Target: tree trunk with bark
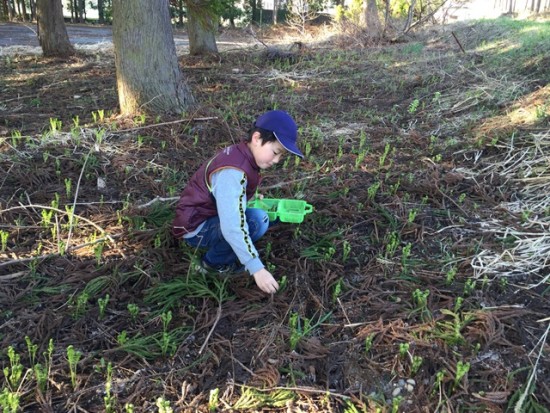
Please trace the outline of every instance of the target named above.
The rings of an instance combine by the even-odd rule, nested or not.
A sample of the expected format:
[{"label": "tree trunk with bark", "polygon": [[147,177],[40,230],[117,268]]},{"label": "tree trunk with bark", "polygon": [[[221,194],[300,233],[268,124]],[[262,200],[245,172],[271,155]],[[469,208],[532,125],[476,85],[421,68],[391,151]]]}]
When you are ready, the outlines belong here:
[{"label": "tree trunk with bark", "polygon": [[27,20],[27,14],[26,5],[24,0],[20,0],[21,2],[21,9],[22,21],[26,22]]},{"label": "tree trunk with bark", "polygon": [[69,40],[63,16],[61,0],[38,0],[36,5],[37,13],[38,39],[44,56],[51,57],[67,57],[75,54],[75,51]]},{"label": "tree trunk with bark", "polygon": [[100,24],[104,24],[105,22],[105,15],[104,0],[98,0],[97,4],[98,12],[98,21]]},{"label": "tree trunk with bark", "polygon": [[177,10],[178,24],[181,28],[184,24],[184,1],[182,0],[178,0],[177,3]]},{"label": "tree trunk with bark", "polygon": [[7,0],[2,0],[2,12],[5,19],[11,20],[9,16],[10,16],[9,7],[8,9],[8,4]]},{"label": "tree trunk with bark", "polygon": [[187,15],[189,46],[189,51],[190,55],[199,55],[218,54],[218,51],[215,36],[217,29],[218,16],[208,9],[207,5],[203,0],[195,1],[190,0],[186,2],[187,6]]},{"label": "tree trunk with bark", "polygon": [[191,106],[194,100],[178,65],[173,35],[170,22],[168,0],[113,0],[113,37],[118,95],[121,114],[129,115],[146,112],[180,114]]},{"label": "tree trunk with bark", "polygon": [[366,32],[369,37],[381,37],[382,33],[382,26],[379,15],[376,0],[366,0],[365,14]]},{"label": "tree trunk with bark", "polygon": [[30,0],[29,4],[30,6],[30,19],[31,21],[35,21],[36,19],[36,4],[35,0]]}]

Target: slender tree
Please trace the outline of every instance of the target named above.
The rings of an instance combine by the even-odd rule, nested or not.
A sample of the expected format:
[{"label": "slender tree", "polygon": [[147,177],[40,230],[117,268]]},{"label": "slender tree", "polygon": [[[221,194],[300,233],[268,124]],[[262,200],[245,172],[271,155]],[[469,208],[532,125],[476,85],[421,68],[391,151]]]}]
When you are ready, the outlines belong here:
[{"label": "slender tree", "polygon": [[9,20],[11,20],[9,16],[10,16],[10,12],[8,6],[8,1],[6,0],[2,0],[2,11],[3,17]]},{"label": "slender tree", "polygon": [[178,66],[174,40],[170,22],[168,0],[113,0],[113,37],[118,94],[121,113],[127,115],[143,112],[156,113],[181,113],[193,104],[193,97]]},{"label": "slender tree", "polygon": [[217,10],[218,2],[210,0],[186,0],[188,24],[189,50],[190,55],[200,55],[217,54],[218,52],[215,36],[217,30],[219,17]]},{"label": "slender tree", "polygon": [[377,5],[376,0],[366,0],[365,13],[365,18],[366,28],[367,34],[371,37],[380,37],[382,34],[382,25],[380,19]]},{"label": "slender tree", "polygon": [[67,57],[74,54],[75,51],[69,40],[63,16],[61,0],[38,0],[36,5],[37,9],[37,15],[38,37],[44,56]]},{"label": "slender tree", "polygon": [[29,1],[30,11],[30,21],[35,21],[36,19],[36,2],[35,0],[31,0]]},{"label": "slender tree", "polygon": [[100,24],[104,24],[105,22],[105,13],[104,0],[98,0],[97,4],[98,14],[98,21]]},{"label": "slender tree", "polygon": [[22,19],[23,21],[27,21],[27,15],[26,4],[24,0],[19,0],[21,5],[21,13]]}]

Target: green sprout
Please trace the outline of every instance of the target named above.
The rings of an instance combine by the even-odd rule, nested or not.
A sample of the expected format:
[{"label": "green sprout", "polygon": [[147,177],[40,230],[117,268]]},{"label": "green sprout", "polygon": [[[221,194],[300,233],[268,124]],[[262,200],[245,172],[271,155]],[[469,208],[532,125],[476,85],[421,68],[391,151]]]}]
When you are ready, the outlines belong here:
[{"label": "green sprout", "polygon": [[18,144],[22,139],[22,135],[21,131],[17,130],[13,130],[11,134],[11,141],[13,146],[16,147]]},{"label": "green sprout", "polygon": [[0,251],[3,252],[5,252],[7,248],[7,244],[9,236],[9,232],[1,230],[0,231],[0,239],[1,247]]},{"label": "green sprout", "polygon": [[86,313],[88,304],[89,297],[89,293],[83,292],[82,293],[78,295],[75,302],[76,306],[73,313],[73,317],[74,319],[78,319],[80,318]]},{"label": "green sprout", "polygon": [[18,392],[11,392],[8,388],[4,388],[0,395],[0,407],[2,407],[2,411],[6,413],[16,413],[19,411],[20,403],[20,397]]},{"label": "green sprout", "polygon": [[127,308],[128,311],[133,322],[134,320],[134,323],[137,319],[138,314],[139,315],[139,306],[133,303],[128,303]]},{"label": "green sprout", "polygon": [[410,114],[414,114],[417,110],[419,106],[420,102],[418,99],[415,99],[409,104],[408,111]]},{"label": "green sprout", "polygon": [[351,251],[351,245],[349,241],[345,240],[343,242],[343,251],[342,260],[344,264],[346,263],[350,255]]},{"label": "green sprout", "polygon": [[105,312],[110,298],[109,294],[105,294],[107,295],[103,298],[98,298],[97,303],[98,301],[99,311],[99,319],[102,320],[105,316]]},{"label": "green sprout", "polygon": [[364,345],[364,350],[366,354],[372,349],[373,343],[375,337],[375,333],[371,333],[371,334],[366,337],[365,336]]},{"label": "green sprout", "polygon": [[71,178],[65,178],[64,182],[65,184],[65,188],[67,197],[69,198],[71,195],[72,186],[72,182]]},{"label": "green sprout", "polygon": [[469,295],[475,290],[476,284],[476,280],[471,278],[470,278],[466,280],[466,282],[464,286],[464,295],[468,296]]},{"label": "green sprout", "polygon": [[31,340],[28,336],[25,336],[25,340],[26,342],[29,355],[29,358],[32,364],[34,365],[36,361],[36,353],[38,348],[38,344],[33,344]]},{"label": "green sprout", "polygon": [[219,402],[219,388],[215,388],[215,389],[210,390],[209,397],[208,405],[208,409],[210,412],[214,412],[218,410]]},{"label": "green sprout", "polygon": [[470,363],[466,362],[466,363],[459,361],[457,363],[455,376],[453,384],[453,390],[456,389],[456,388],[469,371],[470,367]]},{"label": "green sprout", "polygon": [[431,313],[428,308],[428,298],[430,293],[431,292],[427,289],[423,291],[417,288],[413,293],[413,301],[416,309],[412,312],[419,312],[422,320],[427,321],[432,319]]},{"label": "green sprout", "polygon": [[66,352],[69,365],[71,381],[74,390],[76,389],[77,383],[77,375],[76,377],[77,369],[77,365],[83,353],[76,351],[72,345],[68,345]]},{"label": "green sprout", "polygon": [[19,354],[17,354],[12,346],[9,346],[7,352],[8,357],[9,361],[9,367],[4,367],[3,372],[10,386],[13,390],[18,388],[20,381],[22,377],[23,370],[23,366],[20,362],[20,358]]},{"label": "green sprout", "polygon": [[439,393],[441,394],[443,381],[446,374],[446,370],[442,369],[436,373],[436,380],[435,378],[434,388],[432,392],[432,395]]},{"label": "green sprout", "polygon": [[399,346],[399,353],[401,358],[405,358],[409,351],[410,345],[409,343],[400,343]]},{"label": "green sprout", "polygon": [[412,209],[409,211],[408,218],[408,223],[413,223],[417,215],[418,211],[417,209]]},{"label": "green sprout", "polygon": [[50,131],[53,133],[60,131],[62,127],[62,122],[59,120],[55,118],[51,118],[49,119],[50,127]]},{"label": "green sprout", "polygon": [[392,408],[391,412],[393,413],[397,413],[399,411],[399,407],[401,403],[403,400],[403,396],[398,396],[392,399]]},{"label": "green sprout", "polygon": [[447,271],[446,276],[446,283],[447,285],[451,285],[453,282],[457,273],[457,269],[456,266],[453,266]]},{"label": "green sprout", "polygon": [[392,257],[397,249],[399,244],[399,237],[397,233],[398,232],[392,231],[386,236],[385,257],[386,258],[388,259]]},{"label": "green sprout", "polygon": [[377,193],[380,186],[380,181],[378,181],[372,184],[371,184],[367,190],[367,191],[368,197],[367,195],[368,200],[373,201]]},{"label": "green sprout", "polygon": [[406,266],[409,258],[411,254],[412,245],[411,243],[407,243],[407,244],[402,250],[402,254],[401,261],[403,266]]},{"label": "green sprout", "polygon": [[162,397],[158,397],[156,401],[156,405],[158,408],[158,413],[173,413],[173,409],[170,406],[170,402]]},{"label": "green sprout", "polygon": [[331,313],[330,312],[324,315],[319,317],[317,321],[312,324],[311,319],[305,318],[301,319],[297,312],[292,312],[289,318],[290,338],[290,346],[291,350],[295,350],[299,342],[304,338],[308,336],[326,320],[330,317]]},{"label": "green sprout", "polygon": [[107,372],[106,370],[107,375],[105,385],[105,396],[103,397],[104,401],[105,411],[107,413],[115,412],[116,397],[111,393],[112,383],[112,376],[113,368],[111,363],[109,362],[107,366]]},{"label": "green sprout", "polygon": [[103,251],[105,243],[103,242],[99,242],[95,244],[94,249],[94,255],[98,266],[100,265],[103,253]]},{"label": "green sprout", "polygon": [[334,289],[332,295],[332,302],[335,303],[340,296],[342,292],[343,280],[343,278],[339,278],[337,282],[335,284]]},{"label": "green sprout", "polygon": [[411,372],[413,376],[414,375],[418,372],[423,362],[423,358],[420,356],[416,356],[415,354],[412,358]]},{"label": "green sprout", "polygon": [[383,154],[380,156],[379,161],[379,166],[382,167],[384,166],[386,159],[389,153],[390,153],[391,147],[390,143],[385,144],[385,148]]}]

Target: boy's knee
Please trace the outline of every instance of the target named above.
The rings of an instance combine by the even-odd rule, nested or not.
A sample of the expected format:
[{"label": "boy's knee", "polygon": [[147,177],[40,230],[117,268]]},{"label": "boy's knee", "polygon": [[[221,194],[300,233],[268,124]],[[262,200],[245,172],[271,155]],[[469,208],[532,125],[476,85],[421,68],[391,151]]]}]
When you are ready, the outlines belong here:
[{"label": "boy's knee", "polygon": [[247,219],[251,238],[255,241],[264,235],[267,230],[269,226],[269,218],[267,212],[261,209],[254,208],[247,210]]}]

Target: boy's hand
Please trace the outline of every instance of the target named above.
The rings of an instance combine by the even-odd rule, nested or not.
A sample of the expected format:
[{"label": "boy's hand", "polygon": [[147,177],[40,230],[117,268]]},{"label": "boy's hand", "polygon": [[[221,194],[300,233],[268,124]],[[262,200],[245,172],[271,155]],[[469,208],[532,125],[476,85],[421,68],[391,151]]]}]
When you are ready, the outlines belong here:
[{"label": "boy's hand", "polygon": [[277,282],[274,278],[270,272],[264,268],[253,274],[253,276],[258,287],[263,291],[269,294],[275,293],[278,290],[279,286]]}]

